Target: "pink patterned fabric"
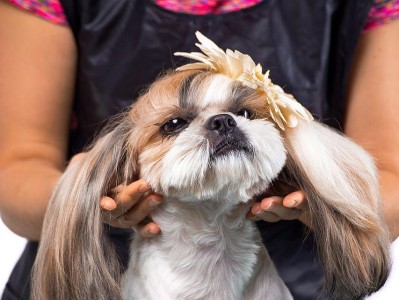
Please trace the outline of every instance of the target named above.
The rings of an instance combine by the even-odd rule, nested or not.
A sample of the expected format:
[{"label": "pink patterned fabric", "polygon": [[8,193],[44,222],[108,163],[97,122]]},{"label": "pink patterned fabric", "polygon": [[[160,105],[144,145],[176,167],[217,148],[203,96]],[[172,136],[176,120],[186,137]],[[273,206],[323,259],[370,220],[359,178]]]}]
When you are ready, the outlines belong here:
[{"label": "pink patterned fabric", "polygon": [[376,0],[375,3],[369,13],[369,17],[365,26],[364,31],[367,31],[399,18],[399,0]]},{"label": "pink patterned fabric", "polygon": [[54,23],[62,25],[66,25],[67,21],[63,9],[59,0],[7,0],[12,4],[22,9],[30,12],[42,18]]},{"label": "pink patterned fabric", "polygon": [[[237,11],[257,4],[262,1],[268,0],[152,0],[158,5],[170,11],[199,15],[211,14],[213,13],[218,14]],[[7,0],[12,4],[34,14],[51,22],[63,25],[68,24],[59,0]],[[368,20],[364,29],[366,31],[372,29],[396,19],[399,19],[399,0],[375,0],[375,4],[370,11]]]},{"label": "pink patterned fabric", "polygon": [[186,13],[198,15],[212,14],[220,14],[222,13],[238,11],[242,9],[250,7],[261,2],[263,0],[184,0],[180,1],[172,0],[153,0],[156,4],[168,10],[176,12]]}]

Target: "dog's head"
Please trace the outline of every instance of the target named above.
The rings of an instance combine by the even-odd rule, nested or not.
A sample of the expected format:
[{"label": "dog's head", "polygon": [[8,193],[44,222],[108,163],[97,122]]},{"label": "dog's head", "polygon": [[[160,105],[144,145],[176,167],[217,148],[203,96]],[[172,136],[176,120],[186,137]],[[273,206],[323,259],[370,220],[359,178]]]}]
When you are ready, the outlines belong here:
[{"label": "dog's head", "polygon": [[[103,229],[99,200],[116,186],[142,177],[159,193],[186,201],[215,200],[230,201],[233,205],[246,200],[268,188],[284,168],[289,176],[307,195],[310,219],[320,258],[326,270],[326,289],[338,299],[357,298],[375,291],[385,282],[389,268],[389,237],[380,214],[380,197],[376,170],[372,159],[364,150],[344,136],[310,119],[293,121],[293,126],[282,126],[275,112],[280,112],[268,99],[267,90],[250,87],[242,82],[214,71],[198,69],[172,72],[158,79],[117,122],[96,141],[82,160],[68,168],[53,194],[46,217],[42,239],[34,274],[34,294],[37,299],[70,299],[73,293],[76,299],[118,299],[120,273],[111,250],[102,246]],[[292,105],[295,109],[301,110],[287,99],[278,104],[282,107]],[[86,276],[79,276],[82,265],[91,273]]]},{"label": "dog's head", "polygon": [[206,71],[184,71],[171,73],[157,81],[136,103],[127,116],[132,123],[129,143],[136,152],[136,171],[159,193],[169,196],[177,197],[183,201],[194,201],[204,199],[229,199],[233,202],[246,201],[256,193],[264,191],[285,165],[286,153],[282,136],[267,114],[265,96],[261,91],[248,88],[224,75]]}]

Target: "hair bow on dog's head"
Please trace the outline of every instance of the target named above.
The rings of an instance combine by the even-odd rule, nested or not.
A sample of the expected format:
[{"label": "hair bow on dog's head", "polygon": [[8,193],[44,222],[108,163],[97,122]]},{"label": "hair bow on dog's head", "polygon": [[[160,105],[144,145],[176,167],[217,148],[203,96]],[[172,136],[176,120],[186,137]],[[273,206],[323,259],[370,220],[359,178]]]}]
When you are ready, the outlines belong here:
[{"label": "hair bow on dog's head", "polygon": [[225,52],[209,39],[197,31],[196,35],[200,43],[195,44],[203,53],[197,52],[176,52],[175,55],[185,57],[199,62],[187,64],[178,68],[177,71],[190,70],[199,70],[203,69],[210,70],[220,73],[240,82],[244,85],[254,89],[259,89],[265,92],[265,101],[267,101],[269,113],[280,129],[285,130],[286,126],[292,128],[297,126],[299,118],[309,122],[313,120],[312,115],[290,94],[285,93],[279,85],[273,84],[269,76],[270,70],[263,74],[262,67],[259,63],[257,66],[251,57],[236,50],[234,51],[227,49]]}]

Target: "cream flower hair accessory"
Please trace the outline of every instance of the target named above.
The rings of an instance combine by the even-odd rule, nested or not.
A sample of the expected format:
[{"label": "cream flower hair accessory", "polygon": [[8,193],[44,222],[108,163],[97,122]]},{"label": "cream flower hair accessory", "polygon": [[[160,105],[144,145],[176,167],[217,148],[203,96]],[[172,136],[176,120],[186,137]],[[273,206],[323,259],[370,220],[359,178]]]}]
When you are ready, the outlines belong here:
[{"label": "cream flower hair accessory", "polygon": [[178,68],[177,71],[188,70],[209,69],[222,74],[239,81],[246,86],[255,89],[262,89],[267,95],[266,100],[269,106],[269,111],[272,118],[281,129],[285,130],[286,126],[292,128],[298,125],[298,117],[309,122],[314,119],[306,108],[305,108],[290,94],[285,93],[280,86],[272,83],[269,77],[270,70],[263,74],[261,65],[255,63],[251,57],[236,50],[234,51],[227,49],[226,52],[221,49],[212,41],[197,31],[196,36],[199,42],[195,44],[202,52],[193,52],[189,53],[183,52],[176,52],[175,56],[182,56],[199,62],[187,64]]}]

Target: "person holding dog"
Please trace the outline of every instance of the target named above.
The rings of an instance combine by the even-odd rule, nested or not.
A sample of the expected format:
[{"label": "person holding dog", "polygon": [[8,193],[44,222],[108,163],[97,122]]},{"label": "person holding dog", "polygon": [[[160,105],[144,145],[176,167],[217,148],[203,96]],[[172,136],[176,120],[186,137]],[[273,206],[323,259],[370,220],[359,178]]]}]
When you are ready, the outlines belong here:
[{"label": "person holding dog", "polygon": [[[238,8],[233,1],[211,2],[208,6],[184,5],[184,1],[86,1],[1,1],[0,6],[0,76],[0,109],[3,113],[0,123],[1,140],[0,165],[0,210],[2,219],[12,231],[32,241],[38,241],[48,199],[69,158],[80,159],[85,145],[100,131],[105,121],[128,105],[133,98],[162,71],[175,67],[171,58],[172,52],[194,45],[194,31],[199,29],[225,48],[237,49],[250,54],[271,70],[276,82],[283,85],[309,108],[316,117],[337,128],[368,150],[377,160],[384,199],[384,213],[393,239],[399,235],[398,213],[399,173],[396,150],[399,144],[399,138],[393,133],[398,124],[395,112],[398,91],[395,82],[399,79],[396,50],[399,46],[397,11],[398,1],[327,1],[313,6],[309,0],[297,5],[287,1],[240,1]],[[266,220],[259,223],[273,260],[296,299],[314,299],[318,295],[323,281],[321,268],[313,263],[311,237],[303,244],[304,230],[299,221],[278,221],[299,219],[306,224],[306,194],[296,190],[284,197],[272,196],[255,203],[247,218]],[[114,191],[99,201],[111,226],[124,229],[137,225],[141,234],[149,238],[160,233],[158,225],[151,222],[143,222],[148,214],[162,203],[162,197],[151,192],[151,187],[141,179],[125,187],[115,187]],[[7,286],[3,299],[27,299],[29,292],[29,274],[38,244],[30,241]],[[120,250],[126,245],[131,230],[112,230],[111,236]],[[126,252],[120,251],[121,260],[127,261]],[[389,11],[391,17],[381,18]],[[29,14],[11,5],[24,9]]]}]

